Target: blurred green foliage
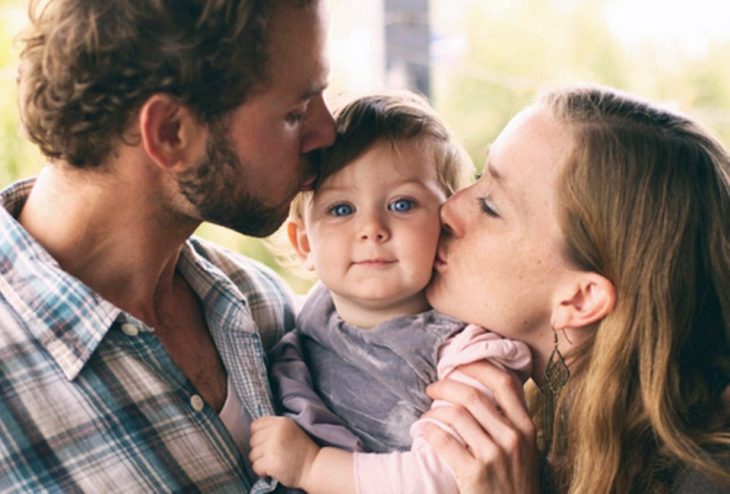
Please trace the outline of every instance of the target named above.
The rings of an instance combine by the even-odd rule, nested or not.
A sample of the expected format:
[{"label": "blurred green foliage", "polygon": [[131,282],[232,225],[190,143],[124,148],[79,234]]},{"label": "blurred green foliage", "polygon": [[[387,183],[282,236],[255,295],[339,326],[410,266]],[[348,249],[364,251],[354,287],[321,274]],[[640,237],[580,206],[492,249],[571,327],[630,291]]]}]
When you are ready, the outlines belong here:
[{"label": "blurred green foliage", "polygon": [[[618,87],[651,99],[663,101],[698,118],[726,144],[730,143],[730,45],[726,42],[710,41],[702,53],[689,54],[669,40],[664,43],[627,44],[611,32],[602,13],[607,3],[597,0],[585,0],[570,2],[546,2],[542,0],[518,0],[491,2],[480,0],[431,0],[431,15],[434,32],[462,38],[465,48],[459,54],[435,59],[432,69],[434,93],[431,98],[480,167],[489,144],[512,116],[534,98],[536,92],[547,83],[590,81]],[[21,136],[18,124],[15,81],[18,46],[13,41],[25,19],[26,1],[0,0],[0,186],[37,173],[43,161],[36,149]],[[302,294],[313,281],[278,263],[269,243],[247,238],[220,227],[204,224],[197,233],[229,248],[254,257],[275,268]],[[338,10],[347,9],[348,0],[330,0],[332,22],[337,22]],[[331,92],[346,91],[333,85]]]},{"label": "blurred green foliage", "polygon": [[[433,68],[435,106],[445,117],[480,167],[488,145],[513,115],[534,99],[536,92],[545,86],[560,83],[592,82],[614,86],[650,99],[663,102],[698,119],[726,145],[730,144],[730,43],[710,40],[702,53],[690,53],[679,43],[672,39],[654,40],[629,44],[611,31],[603,12],[611,3],[599,0],[561,2],[538,0],[485,1],[479,0],[459,0],[460,16],[449,21],[462,27],[468,50],[456,60],[436,64]],[[454,3],[431,1],[434,26],[439,30],[439,20],[454,10]]]},{"label": "blurred green foliage", "polygon": [[0,4],[0,65],[0,144],[2,151],[0,155],[0,184],[4,185],[18,178],[35,173],[38,169],[42,160],[39,153],[34,146],[22,137],[18,123],[17,109],[16,70],[16,64],[19,46],[14,42],[25,15],[25,2],[2,0]]}]

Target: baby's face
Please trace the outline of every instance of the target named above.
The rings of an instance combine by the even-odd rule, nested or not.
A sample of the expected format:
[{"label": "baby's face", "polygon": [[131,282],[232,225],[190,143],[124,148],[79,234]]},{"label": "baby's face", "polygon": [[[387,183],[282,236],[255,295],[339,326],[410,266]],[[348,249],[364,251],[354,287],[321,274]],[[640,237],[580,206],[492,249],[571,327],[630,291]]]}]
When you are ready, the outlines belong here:
[{"label": "baby's face", "polygon": [[385,310],[402,315],[416,313],[428,308],[423,291],[431,277],[440,231],[439,208],[446,199],[446,194],[438,179],[434,153],[427,142],[417,140],[398,143],[395,151],[389,143],[378,142],[356,160],[326,180],[315,194],[312,206],[305,214],[305,229],[310,250],[309,259],[320,279],[332,292],[339,310],[338,300],[365,309]]}]

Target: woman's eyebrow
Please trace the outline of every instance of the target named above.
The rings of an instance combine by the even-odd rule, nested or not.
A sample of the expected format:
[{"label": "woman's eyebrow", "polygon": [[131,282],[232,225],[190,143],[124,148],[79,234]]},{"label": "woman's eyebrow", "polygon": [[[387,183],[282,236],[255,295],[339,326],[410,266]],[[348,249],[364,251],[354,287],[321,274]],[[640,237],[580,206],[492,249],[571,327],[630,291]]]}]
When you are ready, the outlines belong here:
[{"label": "woman's eyebrow", "polygon": [[497,180],[503,177],[495,168],[490,158],[491,143],[487,148],[485,155],[485,165],[484,169],[493,179]]},{"label": "woman's eyebrow", "polygon": [[496,180],[502,179],[502,175],[494,168],[492,161],[488,161],[486,166],[487,170],[491,177],[495,179]]}]

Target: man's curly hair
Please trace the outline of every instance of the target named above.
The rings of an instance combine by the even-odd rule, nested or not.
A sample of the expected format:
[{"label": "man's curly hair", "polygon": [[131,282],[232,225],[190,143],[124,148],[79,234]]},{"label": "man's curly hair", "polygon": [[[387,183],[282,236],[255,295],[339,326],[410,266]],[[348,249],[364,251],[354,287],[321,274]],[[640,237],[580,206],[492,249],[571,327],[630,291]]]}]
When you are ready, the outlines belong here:
[{"label": "man's curly hair", "polygon": [[[78,167],[93,167],[101,164],[123,136],[133,117],[147,98],[154,93],[167,93],[185,105],[204,123],[214,122],[243,103],[253,86],[267,83],[267,38],[271,13],[278,2],[294,0],[33,0],[29,8],[31,26],[24,35],[19,80],[19,104],[22,121],[29,136],[48,158],[61,160]],[[308,3],[296,0],[297,5]]]}]

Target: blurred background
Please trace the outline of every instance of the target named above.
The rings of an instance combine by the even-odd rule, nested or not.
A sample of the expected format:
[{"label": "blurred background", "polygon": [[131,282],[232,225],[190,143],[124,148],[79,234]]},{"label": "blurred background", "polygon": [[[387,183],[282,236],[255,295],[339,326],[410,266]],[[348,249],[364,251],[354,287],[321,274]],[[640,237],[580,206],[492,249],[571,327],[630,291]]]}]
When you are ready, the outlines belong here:
[{"label": "blurred background", "polygon": [[[342,96],[385,88],[410,88],[426,94],[465,146],[480,168],[486,148],[508,120],[533,99],[539,88],[563,82],[593,82],[614,86],[669,105],[697,118],[726,145],[730,147],[730,26],[730,4],[709,0],[486,0],[328,0],[330,15],[331,80],[327,96],[333,105]],[[26,23],[27,0],[0,0],[0,187],[19,178],[36,174],[44,162],[41,155],[19,135],[15,80],[19,46],[13,40]],[[197,234],[261,260],[281,273],[298,293],[303,293],[313,282],[297,270],[278,264],[270,242],[248,238],[213,225],[203,224]]]}]

